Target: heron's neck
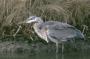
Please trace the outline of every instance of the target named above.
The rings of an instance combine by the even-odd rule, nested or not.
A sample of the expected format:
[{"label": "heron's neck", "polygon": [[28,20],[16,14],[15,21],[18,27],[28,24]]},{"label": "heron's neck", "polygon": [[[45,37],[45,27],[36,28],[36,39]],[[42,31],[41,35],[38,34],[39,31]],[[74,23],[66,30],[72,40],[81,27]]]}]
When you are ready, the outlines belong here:
[{"label": "heron's neck", "polygon": [[40,32],[40,27],[43,22],[39,22],[41,23],[35,23],[33,27],[36,33]]},{"label": "heron's neck", "polygon": [[33,27],[38,36],[45,40],[45,41],[49,42],[47,38],[47,36],[43,29],[42,30],[42,26],[43,22],[42,23],[38,23],[34,24],[34,26]]}]

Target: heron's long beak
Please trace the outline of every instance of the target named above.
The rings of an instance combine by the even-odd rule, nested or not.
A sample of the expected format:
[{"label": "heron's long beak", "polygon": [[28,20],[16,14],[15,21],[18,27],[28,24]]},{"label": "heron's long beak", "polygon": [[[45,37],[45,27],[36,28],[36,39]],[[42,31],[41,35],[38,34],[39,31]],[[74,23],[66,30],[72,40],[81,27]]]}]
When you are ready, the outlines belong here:
[{"label": "heron's long beak", "polygon": [[37,22],[35,20],[31,20],[27,19],[27,20],[21,22],[18,24],[30,23]]}]

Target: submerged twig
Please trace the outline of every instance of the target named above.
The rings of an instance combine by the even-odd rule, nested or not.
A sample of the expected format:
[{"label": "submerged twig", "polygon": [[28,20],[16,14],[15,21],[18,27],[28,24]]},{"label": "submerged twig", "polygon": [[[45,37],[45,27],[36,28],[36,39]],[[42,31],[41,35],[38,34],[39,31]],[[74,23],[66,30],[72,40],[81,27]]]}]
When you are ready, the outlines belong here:
[{"label": "submerged twig", "polygon": [[19,27],[16,32],[13,36],[15,37],[16,35],[20,30],[22,28],[20,24]]},{"label": "submerged twig", "polygon": [[82,33],[86,32],[85,31],[86,29],[87,31],[88,27],[89,26],[83,25],[83,28]]}]

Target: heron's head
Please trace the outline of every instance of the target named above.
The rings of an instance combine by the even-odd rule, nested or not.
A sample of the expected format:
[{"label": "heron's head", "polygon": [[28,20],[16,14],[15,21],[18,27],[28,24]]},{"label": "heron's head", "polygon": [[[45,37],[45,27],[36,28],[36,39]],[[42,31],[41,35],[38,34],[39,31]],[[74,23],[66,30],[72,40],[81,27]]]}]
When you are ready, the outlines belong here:
[{"label": "heron's head", "polygon": [[25,23],[40,23],[44,21],[39,17],[34,16],[30,16],[30,17],[26,19]]}]

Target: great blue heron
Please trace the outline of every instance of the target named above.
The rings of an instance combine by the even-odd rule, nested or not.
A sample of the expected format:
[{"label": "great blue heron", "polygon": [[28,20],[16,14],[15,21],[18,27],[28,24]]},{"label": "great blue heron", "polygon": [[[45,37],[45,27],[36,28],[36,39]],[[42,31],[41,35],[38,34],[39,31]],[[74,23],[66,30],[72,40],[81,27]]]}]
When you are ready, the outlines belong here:
[{"label": "great blue heron", "polygon": [[55,43],[56,43],[56,53],[58,53],[58,44],[61,43],[62,43],[62,52],[63,54],[64,45],[63,47],[63,42],[65,42],[69,40],[72,40],[74,38],[84,38],[83,32],[82,34],[81,31],[77,29],[73,26],[66,23],[64,23],[56,21],[49,21],[45,22],[39,17],[34,16],[30,16],[26,21],[23,22],[26,23],[32,23],[33,25],[33,27],[38,36],[43,39],[47,42],[51,41]]}]

